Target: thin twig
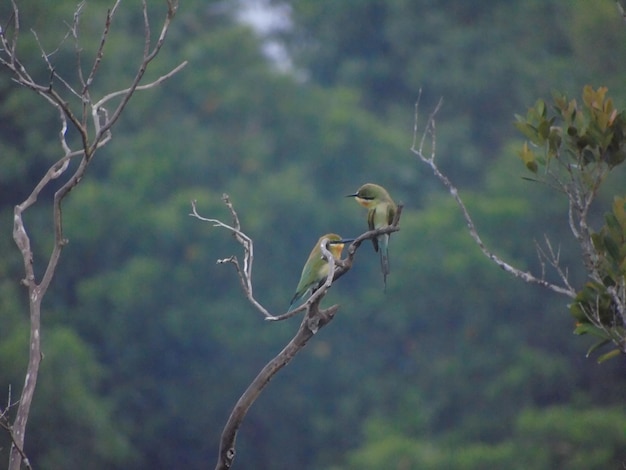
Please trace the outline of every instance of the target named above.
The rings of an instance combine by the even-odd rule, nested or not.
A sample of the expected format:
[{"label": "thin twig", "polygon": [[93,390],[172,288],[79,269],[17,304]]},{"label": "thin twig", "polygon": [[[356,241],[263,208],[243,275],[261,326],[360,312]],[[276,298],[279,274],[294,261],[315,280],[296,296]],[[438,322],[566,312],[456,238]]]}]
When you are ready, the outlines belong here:
[{"label": "thin twig", "polygon": [[108,10],[105,20],[105,24],[102,32],[100,42],[95,57],[95,59],[88,76],[86,80],[82,80],[82,73],[81,76],[81,81],[83,85],[82,95],[89,97],[89,89],[99,68],[104,56],[104,50],[111,27],[113,16],[121,0],[117,0],[113,6],[113,7]]},{"label": "thin twig", "polygon": [[[90,150],[86,152],[88,156],[92,152],[97,148],[97,143],[101,137],[116,123],[134,93],[138,88],[148,66],[161,50],[168,32],[170,24],[174,17],[176,10],[169,1],[168,3],[168,11],[162,25],[159,37],[153,48],[150,50],[148,44],[146,48],[143,59],[130,86],[122,94],[122,99],[110,116],[110,120],[103,124],[96,134],[94,141]],[[184,62],[167,74],[146,86],[151,87],[170,77],[187,64]],[[144,16],[145,25],[144,38],[146,44],[150,41],[149,24],[145,11],[147,8],[146,0],[143,0]],[[92,107],[93,112],[98,112],[102,105],[102,99]],[[117,95],[115,93],[106,96]],[[117,92],[118,96],[121,93]]]},{"label": "thin twig", "polygon": [[253,306],[263,314],[267,319],[276,319],[273,315],[258,302],[254,296],[252,282],[252,270],[254,258],[253,247],[253,242],[246,234],[241,231],[237,215],[230,202],[228,195],[224,194],[222,199],[228,207],[235,222],[235,226],[231,226],[220,221],[221,220],[201,217],[197,211],[197,201],[192,201],[192,213],[189,215],[199,219],[199,220],[212,223],[216,227],[220,227],[224,228],[232,233],[241,245],[244,251],[244,265],[243,270],[240,266],[237,257],[233,256],[218,261],[218,263],[230,263],[234,265],[246,296]]},{"label": "thin twig", "polygon": [[626,22],[626,12],[624,8],[619,0],[616,0],[616,4],[618,9],[619,14],[620,14],[625,22]]},{"label": "thin twig", "polygon": [[[133,89],[140,91],[141,90],[146,90],[157,86],[166,80],[170,78],[181,70],[188,64],[188,61],[184,61],[167,73],[159,77],[154,81],[147,84],[137,86]],[[99,109],[103,107],[106,103],[112,99],[117,97],[122,96],[130,92],[132,88],[130,87],[125,89],[116,91],[108,94],[103,97],[93,105],[93,109],[97,111]]]}]

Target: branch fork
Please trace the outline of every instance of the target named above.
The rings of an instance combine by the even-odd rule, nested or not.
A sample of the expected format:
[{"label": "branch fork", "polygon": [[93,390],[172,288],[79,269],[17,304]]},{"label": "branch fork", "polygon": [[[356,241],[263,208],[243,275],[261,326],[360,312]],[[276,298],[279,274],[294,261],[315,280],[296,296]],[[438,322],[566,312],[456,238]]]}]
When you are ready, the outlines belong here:
[{"label": "branch fork", "polygon": [[328,249],[328,239],[322,239],[320,246],[323,256],[329,264],[329,273],[324,283],[299,307],[282,315],[274,316],[254,298],[252,286],[253,244],[252,239],[242,232],[238,216],[227,194],[221,196],[232,217],[232,224],[227,224],[217,219],[205,218],[198,213],[196,200],[191,202],[192,212],[188,215],[230,231],[244,249],[243,268],[235,255],[217,261],[221,264],[226,263],[233,264],[245,294],[252,305],[261,312],[267,321],[280,321],[292,317],[300,312],[306,311],[295,335],[279,354],[264,366],[236,403],[222,432],[216,470],[225,470],[231,468],[236,454],[235,443],[238,430],[251,406],[275,374],[292,360],[295,356],[320,329],[332,321],[340,307],[336,304],[324,309],[320,309],[320,303],[333,283],[352,268],[356,253],[363,241],[372,239],[382,234],[392,233],[399,230],[399,222],[403,205],[399,205],[392,225],[363,233],[352,242],[347,251],[347,258],[337,261]]},{"label": "branch fork", "polygon": [[[25,380],[15,419],[11,427],[12,442],[9,460],[9,470],[19,470],[22,464],[29,465],[23,451],[26,426],[36,385],[41,357],[41,303],[55,274],[63,247],[68,243],[63,234],[61,205],[64,199],[82,179],[96,151],[108,143],[112,137],[111,129],[119,119],[126,106],[136,91],[153,88],[185,67],[186,61],[152,82],[140,85],[148,66],[161,50],[177,7],[176,0],[168,0],[168,7],[157,42],[152,45],[146,0],[141,0],[144,22],[144,52],[137,70],[128,88],[108,93],[95,103],[92,98],[90,88],[102,62],[113,17],[122,0],[117,0],[107,14],[96,56],[86,79],[82,72],[82,51],[79,45],[79,23],[84,2],[79,4],[75,11],[72,23],[62,42],[71,36],[75,41],[74,51],[77,61],[77,72],[80,88],[75,88],[65,79],[57,73],[50,59],[54,53],[46,53],[35,31],[33,35],[39,45],[42,59],[49,71],[49,81],[44,84],[38,83],[23,65],[18,56],[17,46],[20,32],[20,16],[16,1],[11,0],[12,14],[7,27],[0,29],[0,66],[10,73],[14,82],[35,92],[58,111],[60,126],[58,138],[62,151],[62,156],[52,164],[25,200],[14,207],[13,238],[22,255],[25,274],[22,282],[28,289],[30,320],[29,358]],[[43,275],[38,282],[34,272],[31,242],[23,220],[23,213],[35,204],[42,191],[54,180],[66,174],[70,161],[76,158],[80,160],[74,171],[54,194],[53,211],[54,244]],[[80,138],[75,150],[67,140],[68,125],[76,130]],[[105,107],[114,98],[120,99],[110,115]],[[7,34],[8,26],[12,26],[12,34]]]}]

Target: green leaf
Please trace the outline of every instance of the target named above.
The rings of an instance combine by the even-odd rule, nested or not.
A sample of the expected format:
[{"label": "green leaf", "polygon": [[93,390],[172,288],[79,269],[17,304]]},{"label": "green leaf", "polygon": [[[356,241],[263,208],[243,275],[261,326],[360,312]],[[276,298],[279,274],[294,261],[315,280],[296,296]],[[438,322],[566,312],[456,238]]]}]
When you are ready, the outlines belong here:
[{"label": "green leaf", "polygon": [[618,150],[616,151],[608,151],[607,154],[606,162],[612,167],[618,166],[626,160],[626,151],[622,150]]},{"label": "green leaf", "polygon": [[620,250],[618,245],[613,238],[607,235],[603,240],[608,254],[614,261],[619,263],[621,260],[620,254]]},{"label": "green leaf", "polygon": [[605,219],[606,225],[609,230],[622,232],[621,231],[621,227],[620,222],[619,222],[615,213],[609,213],[605,214]]},{"label": "green leaf", "polygon": [[562,141],[560,133],[560,130],[555,129],[551,129],[548,138],[549,148],[549,152],[553,155],[558,154]]},{"label": "green leaf", "polygon": [[550,132],[550,125],[551,125],[550,121],[543,119],[539,124],[537,131],[538,134],[544,142],[548,137]]},{"label": "green leaf", "polygon": [[588,357],[595,351],[601,347],[609,343],[610,341],[609,339],[605,339],[596,343],[593,345],[587,350],[586,357]]},{"label": "green leaf", "polygon": [[539,138],[538,133],[536,128],[531,125],[527,122],[523,121],[519,121],[514,123],[515,127],[527,138],[534,143],[539,143]]},{"label": "green leaf", "polygon": [[620,197],[615,197],[613,204],[613,214],[616,220],[621,227],[626,227],[626,198]]},{"label": "green leaf", "polygon": [[[588,322],[587,316],[581,306],[580,302],[574,302],[568,306],[571,314],[579,322]],[[580,325],[579,323],[574,331],[574,334],[584,334],[583,332],[579,333],[577,330]]]},{"label": "green leaf", "polygon": [[621,352],[620,350],[616,348],[607,353],[602,355],[597,359],[597,363],[599,364],[605,362],[605,361],[618,356]]},{"label": "green leaf", "polygon": [[534,108],[536,112],[539,117],[545,118],[547,110],[545,103],[542,99],[539,99],[535,104]]},{"label": "green leaf", "polygon": [[538,170],[538,166],[535,160],[534,152],[530,149],[527,142],[525,142],[519,154],[520,157],[525,165],[527,169],[536,174]]},{"label": "green leaf", "polygon": [[603,251],[605,250],[604,239],[601,233],[591,233],[591,238],[594,248],[599,251]]},{"label": "green leaf", "polygon": [[577,335],[589,334],[596,337],[600,338],[604,341],[610,341],[610,337],[605,330],[597,327],[589,323],[583,323],[577,325],[573,333]]}]

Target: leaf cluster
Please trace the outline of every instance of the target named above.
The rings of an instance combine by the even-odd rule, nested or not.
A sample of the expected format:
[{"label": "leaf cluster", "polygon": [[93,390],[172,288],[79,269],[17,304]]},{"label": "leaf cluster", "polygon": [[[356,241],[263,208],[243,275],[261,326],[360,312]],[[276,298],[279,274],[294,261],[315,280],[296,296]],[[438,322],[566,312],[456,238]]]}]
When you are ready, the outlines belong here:
[{"label": "leaf cluster", "polygon": [[[610,98],[606,97],[607,87],[601,87],[595,90],[589,85],[584,87],[581,105],[575,99],[571,100],[556,91],[553,95],[552,113],[545,101],[540,99],[528,111],[526,116],[516,115],[515,127],[535,146],[536,150],[526,141],[519,154],[526,168],[537,175],[541,166],[547,173],[554,165],[554,159],[568,171],[584,174],[591,173],[591,165],[598,172],[600,166],[609,170],[623,163],[626,158],[626,111],[618,112]],[[590,185],[593,180],[585,178],[584,180]]]},{"label": "leaf cluster", "polygon": [[626,331],[624,327],[626,296],[626,213],[624,208],[626,197],[615,196],[611,211],[604,216],[605,223],[596,232],[589,228],[587,220],[589,209],[609,173],[626,160],[626,111],[619,111],[608,96],[606,87],[593,88],[588,85],[583,88],[581,103],[557,92],[553,93],[553,103],[550,108],[543,100],[538,100],[525,116],[516,115],[515,127],[529,140],[522,145],[519,155],[527,169],[565,194],[569,200],[571,229],[580,245],[590,280],[579,290],[569,308],[577,323],[575,334],[591,334],[601,339],[588,350],[589,354],[605,344],[612,343],[618,347],[598,358],[600,362],[626,351]]},{"label": "leaf cluster", "polygon": [[605,225],[597,232],[591,235],[594,247],[598,255],[597,266],[600,281],[594,280],[587,282],[577,295],[574,301],[570,306],[570,311],[578,323],[575,330],[575,334],[590,334],[601,339],[589,349],[588,354],[603,346],[612,342],[618,347],[600,356],[597,362],[602,362],[625,351],[625,344],[626,332],[624,320],[624,282],[626,274],[626,215],[625,210],[626,198],[616,196],[613,205],[613,210],[605,215]]}]

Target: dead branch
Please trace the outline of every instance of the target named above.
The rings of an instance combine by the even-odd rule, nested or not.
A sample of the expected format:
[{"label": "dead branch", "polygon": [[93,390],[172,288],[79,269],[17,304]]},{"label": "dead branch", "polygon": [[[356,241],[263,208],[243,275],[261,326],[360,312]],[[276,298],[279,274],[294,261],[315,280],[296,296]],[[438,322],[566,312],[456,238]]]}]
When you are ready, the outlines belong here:
[{"label": "dead branch", "polygon": [[[150,40],[150,26],[147,13],[147,2],[143,0],[144,36],[144,52],[138,68],[128,88],[108,93],[97,102],[92,100],[90,87],[101,65],[114,14],[121,0],[117,0],[108,13],[98,49],[87,79],[82,76],[78,28],[82,3],[77,8],[68,34],[74,38],[79,79],[82,87],[79,92],[65,79],[58,74],[35,33],[45,64],[50,72],[50,82],[45,84],[37,83],[18,58],[17,47],[20,30],[19,11],[15,0],[11,0],[12,8],[12,35],[7,34],[7,28],[0,30],[0,66],[8,70],[17,84],[33,91],[57,109],[61,125],[58,136],[63,155],[51,166],[22,203],[15,206],[14,213],[13,238],[22,255],[25,274],[22,282],[28,289],[30,316],[29,358],[25,380],[15,419],[10,428],[12,441],[9,470],[19,470],[22,462],[26,464],[28,460],[23,451],[26,427],[36,385],[41,358],[41,303],[55,274],[63,247],[67,242],[63,233],[62,202],[69,192],[79,184],[97,150],[109,142],[112,136],[111,129],[136,91],[155,87],[185,66],[185,62],[151,83],[139,85],[149,65],[161,49],[177,8],[175,0],[168,0],[168,10],[163,21],[159,37],[153,46]],[[35,204],[41,192],[54,180],[62,176],[68,170],[70,161],[76,158],[81,159],[73,173],[54,195],[53,210],[54,244],[43,276],[37,281],[33,267],[33,255],[30,239],[23,220],[23,213]],[[73,150],[66,138],[68,122],[80,135],[80,147]],[[116,97],[121,99],[110,115],[104,107],[107,102]],[[63,85],[59,91],[54,86],[54,79]],[[94,129],[93,138],[89,134],[90,125]],[[69,99],[64,98],[63,94],[69,94]]]},{"label": "dead branch", "polygon": [[625,22],[626,22],[626,12],[622,4],[621,5],[621,1],[617,0],[616,3],[618,10],[619,13],[622,17]]},{"label": "dead branch", "polygon": [[246,234],[241,231],[240,222],[227,194],[223,194],[222,199],[229,210],[233,219],[233,227],[216,219],[210,219],[200,216],[197,211],[196,201],[192,201],[192,212],[190,215],[203,221],[213,223],[213,226],[225,228],[231,232],[244,251],[243,264],[242,268],[236,256],[218,260],[217,264],[232,263],[235,268],[246,296],[253,306],[263,314],[267,319],[275,319],[275,317],[256,300],[254,296],[252,282],[252,270],[254,259],[253,242]]},{"label": "dead branch", "polygon": [[7,404],[4,410],[0,407],[0,428],[4,429],[8,433],[11,443],[11,445],[15,447],[17,451],[21,455],[23,464],[26,469],[31,470],[32,468],[29,460],[23,450],[20,446],[18,442],[16,442],[15,436],[13,432],[13,428],[11,424],[10,419],[9,413],[10,409],[17,405],[17,403],[12,403],[11,396],[11,385],[9,384],[7,396]]},{"label": "dead branch", "polygon": [[[317,332],[321,328],[330,322],[338,309],[337,304],[321,311],[319,306],[322,296],[320,295],[309,307],[296,334],[280,353],[264,366],[237,402],[231,413],[222,433],[216,470],[230,468],[236,455],[235,444],[237,432],[247,413],[262,391],[276,373],[291,361],[295,356]],[[325,246],[328,240],[324,240],[322,244],[322,252],[324,257],[329,263],[329,274],[324,286],[332,284],[332,280],[335,266],[334,259],[332,255]]]},{"label": "dead branch", "polygon": [[334,272],[334,277],[329,277],[324,285],[326,289],[317,289],[304,304],[284,314],[276,316],[271,314],[254,296],[252,278],[252,268],[254,260],[254,249],[252,239],[242,232],[238,216],[227,194],[222,194],[222,200],[229,210],[234,224],[229,225],[217,219],[203,217],[197,212],[197,200],[191,201],[192,211],[189,215],[202,221],[212,223],[214,227],[221,227],[231,232],[244,251],[243,258],[243,268],[240,264],[239,260],[235,255],[217,260],[218,264],[230,263],[234,266],[242,287],[247,298],[255,308],[261,312],[267,321],[279,321],[287,319],[305,310],[320,297],[324,296],[326,291],[332,283],[351,269],[354,257],[359,246],[366,240],[370,240],[380,235],[399,231],[398,225],[403,206],[399,205],[394,221],[391,225],[363,233],[352,242],[348,249],[348,257],[340,262]]},{"label": "dead branch", "polygon": [[[530,273],[519,269],[507,263],[488,249],[480,237],[473,221],[457,189],[453,184],[439,169],[435,162],[436,150],[436,116],[442,105],[441,99],[435,108],[429,115],[418,143],[419,127],[419,107],[421,91],[415,106],[415,111],[413,141],[410,150],[424,163],[429,166],[434,174],[448,190],[460,209],[465,220],[470,235],[485,256],[491,261],[508,273],[528,283],[536,284],[558,293],[573,298],[577,295],[575,291],[566,281],[563,285],[556,285],[546,280],[543,276],[537,277]],[[428,156],[425,150],[426,143],[430,144],[430,153]]]},{"label": "dead branch", "polygon": [[236,256],[218,260],[218,263],[230,263],[234,265],[245,294],[254,307],[262,313],[266,320],[275,321],[287,319],[304,310],[306,312],[296,334],[280,353],[267,363],[251,383],[236,403],[222,432],[216,470],[225,470],[231,467],[236,454],[235,443],[238,430],[249,409],[275,374],[293,359],[296,355],[318,331],[333,319],[339,307],[334,305],[326,309],[320,309],[320,302],[334,282],[349,271],[352,267],[357,250],[365,240],[369,240],[382,234],[399,231],[399,222],[403,205],[399,205],[392,225],[363,233],[352,242],[348,249],[348,256],[342,260],[335,260],[327,247],[327,239],[322,240],[320,247],[323,255],[329,264],[329,273],[325,281],[309,298],[302,306],[282,315],[274,316],[254,298],[252,284],[253,242],[241,229],[239,219],[228,196],[224,194],[222,199],[228,208],[233,219],[232,226],[215,219],[205,218],[197,213],[196,201],[192,201],[192,216],[201,220],[230,231],[242,246],[244,251],[243,269]]}]

